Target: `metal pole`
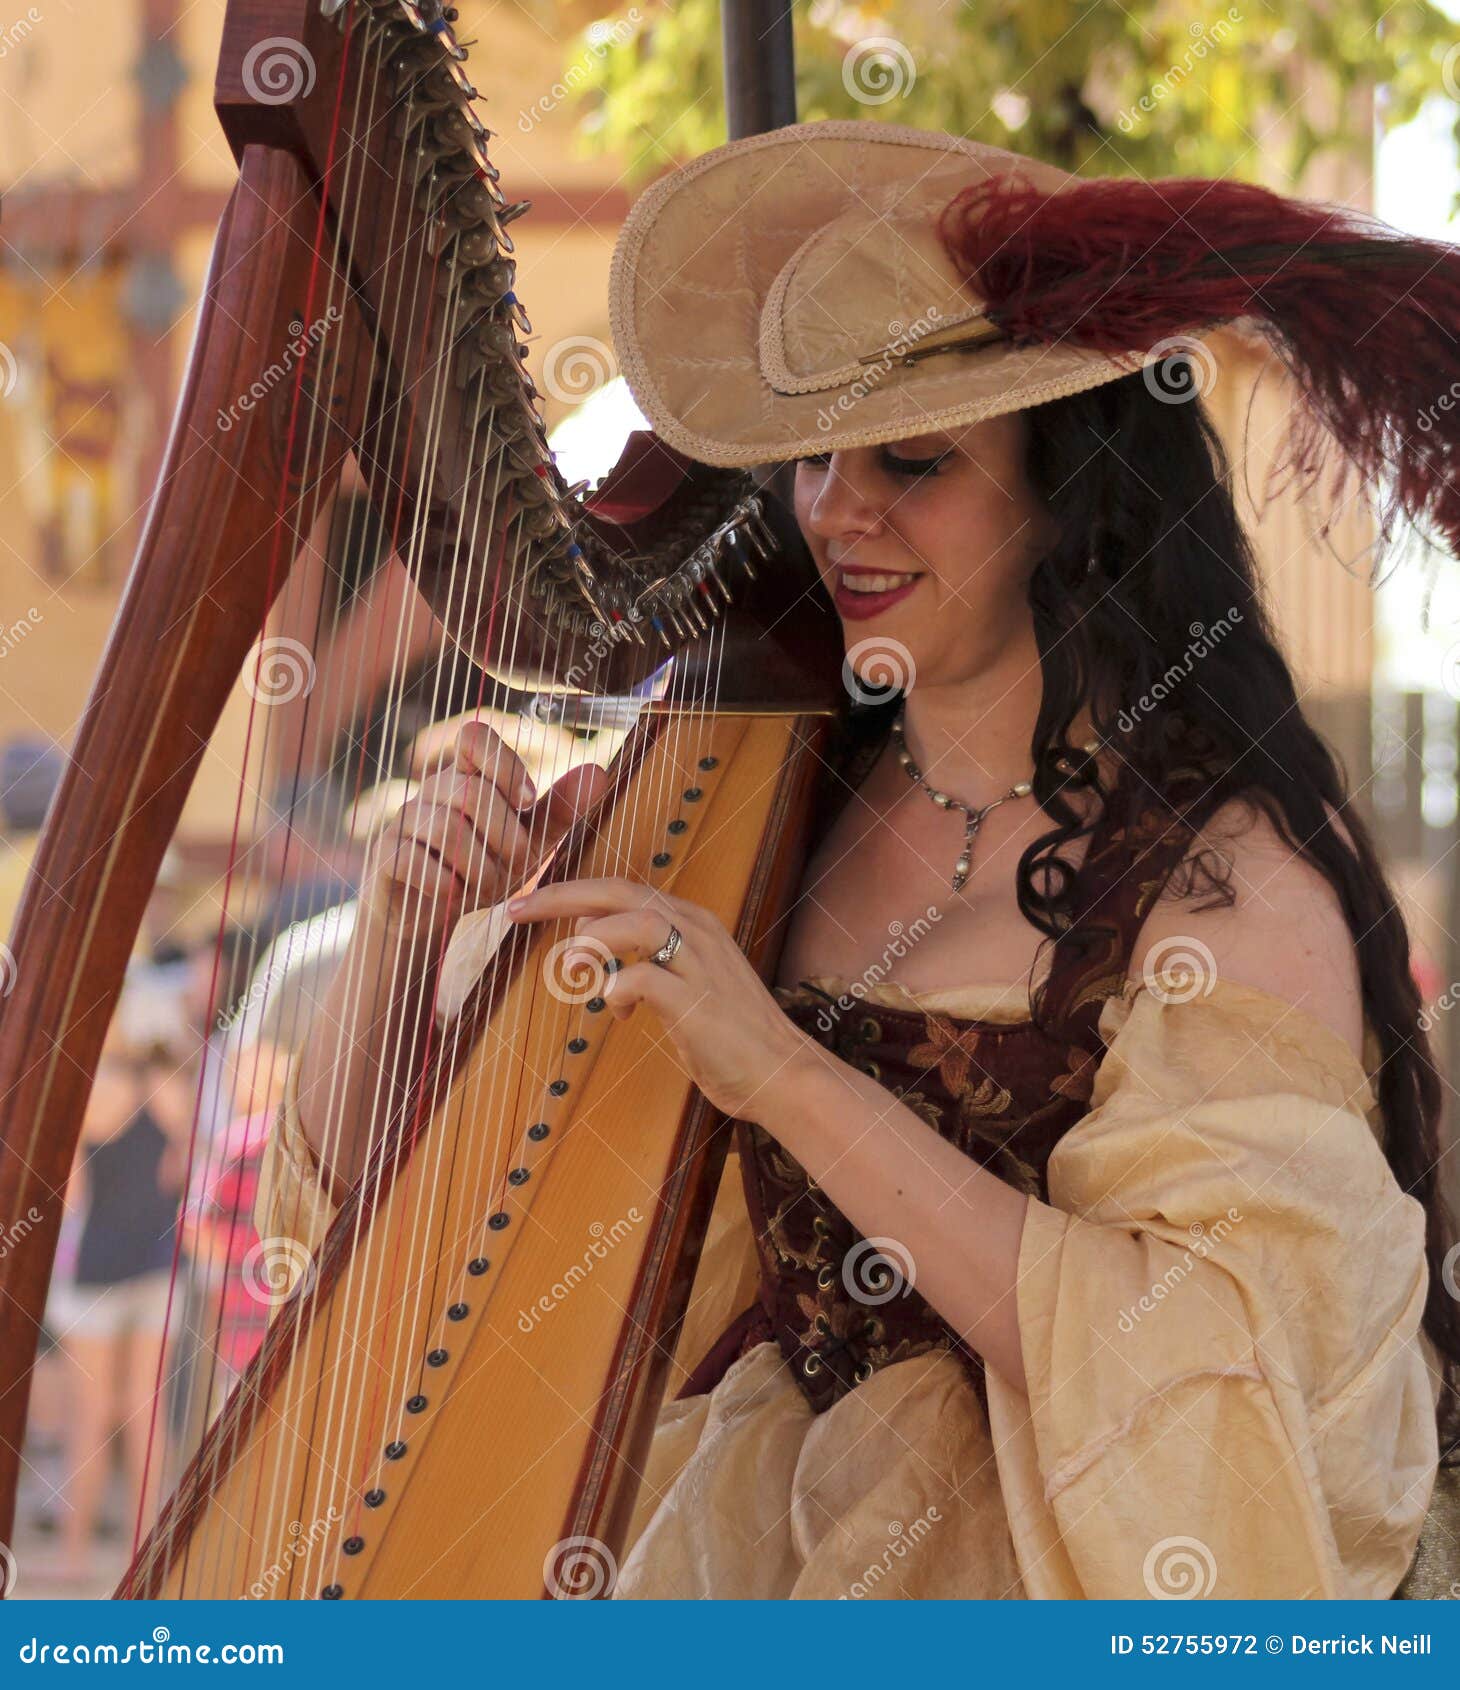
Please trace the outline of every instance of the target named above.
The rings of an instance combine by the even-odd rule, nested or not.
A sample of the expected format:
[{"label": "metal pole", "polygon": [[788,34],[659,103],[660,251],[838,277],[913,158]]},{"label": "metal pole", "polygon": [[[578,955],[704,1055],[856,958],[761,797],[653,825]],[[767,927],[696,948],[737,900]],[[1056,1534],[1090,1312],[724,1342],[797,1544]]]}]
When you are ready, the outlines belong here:
[{"label": "metal pole", "polygon": [[729,140],[759,133],[796,122],[795,76],[791,0],[723,0],[722,17],[725,91]]},{"label": "metal pole", "polygon": [[[791,0],[722,0],[722,33],[724,64],[724,87],[729,140],[733,140],[790,124],[797,121]],[[759,471],[757,477],[790,510],[794,497],[792,465],[779,464],[766,475]]]}]

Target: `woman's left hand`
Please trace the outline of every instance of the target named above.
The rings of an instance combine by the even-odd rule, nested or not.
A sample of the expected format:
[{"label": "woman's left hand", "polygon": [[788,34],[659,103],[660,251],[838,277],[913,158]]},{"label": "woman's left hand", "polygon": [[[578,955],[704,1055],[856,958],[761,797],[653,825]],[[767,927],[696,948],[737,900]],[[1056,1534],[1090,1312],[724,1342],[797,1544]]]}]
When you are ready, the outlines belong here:
[{"label": "woman's left hand", "polygon": [[[629,1017],[642,1002],[657,1013],[690,1078],[714,1106],[730,1116],[753,1121],[771,1110],[777,1093],[797,1079],[808,1059],[824,1053],[789,1020],[719,918],[705,908],[630,879],[617,877],[568,881],[541,887],[507,903],[507,914],[519,922],[575,917],[574,937],[553,950],[549,966],[571,981],[592,970],[602,978],[594,987],[618,1020]],[[668,940],[671,923],[683,938],[674,958],[664,965],[647,960]],[[641,958],[608,972],[610,958],[627,959],[632,953]]]}]

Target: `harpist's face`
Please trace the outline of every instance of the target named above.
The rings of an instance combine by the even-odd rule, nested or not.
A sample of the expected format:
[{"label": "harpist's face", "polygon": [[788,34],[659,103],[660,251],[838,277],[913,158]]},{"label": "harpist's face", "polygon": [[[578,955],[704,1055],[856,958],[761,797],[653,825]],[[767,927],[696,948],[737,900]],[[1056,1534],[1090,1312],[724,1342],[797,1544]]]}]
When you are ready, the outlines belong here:
[{"label": "harpist's face", "polygon": [[984,669],[1014,642],[1026,643],[1033,636],[1026,584],[1036,562],[1053,541],[1055,524],[1032,496],[1023,470],[1028,419],[1020,411],[965,427],[801,459],[796,470],[796,516],[842,621],[847,648],[870,639],[879,652],[901,644],[910,654],[920,683],[956,682]]}]

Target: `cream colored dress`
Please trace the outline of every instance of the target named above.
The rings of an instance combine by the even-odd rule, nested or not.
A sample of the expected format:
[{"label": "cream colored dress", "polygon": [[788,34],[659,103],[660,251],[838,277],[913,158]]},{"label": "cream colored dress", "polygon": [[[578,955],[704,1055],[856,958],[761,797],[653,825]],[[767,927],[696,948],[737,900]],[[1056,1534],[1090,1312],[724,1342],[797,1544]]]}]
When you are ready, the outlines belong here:
[{"label": "cream colored dress", "polygon": [[[1420,1323],[1427,1285],[1423,1207],[1397,1187],[1380,1147],[1381,1124],[1367,1072],[1337,1035],[1302,1010],[1246,985],[1220,982],[1193,998],[1177,982],[1159,994],[1134,981],[1105,1004],[1098,1027],[1107,1044],[1087,1114],[1060,1140],[1049,1165],[1050,1206],[1031,1201],[1020,1247],[1017,1299],[1027,1396],[988,1371],[988,1415],[954,1355],[939,1350],[886,1366],[818,1416],[810,1410],[773,1342],[752,1347],[708,1394],[663,1404],[614,1595],[645,1598],[1390,1597],[1414,1555],[1436,1473],[1435,1378]],[[731,1155],[675,1359],[680,1380],[754,1293],[758,1263]],[[318,1242],[331,1213],[306,1148],[286,1114],[270,1146],[256,1210],[260,1232]],[[1027,1013],[1022,988],[918,994],[918,1003],[956,1015],[1009,1020]],[[905,1006],[907,994],[882,985],[867,998]],[[1364,1050],[1371,1074],[1378,1050],[1371,1031]],[[465,948],[455,978],[471,975]]]}]

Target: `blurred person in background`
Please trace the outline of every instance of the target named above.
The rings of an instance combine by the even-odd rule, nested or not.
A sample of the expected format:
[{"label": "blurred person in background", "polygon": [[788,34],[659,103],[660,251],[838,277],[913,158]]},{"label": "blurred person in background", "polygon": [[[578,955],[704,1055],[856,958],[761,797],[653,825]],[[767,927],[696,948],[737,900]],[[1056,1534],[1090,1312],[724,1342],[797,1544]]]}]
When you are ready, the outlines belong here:
[{"label": "blurred person in background", "polygon": [[174,1262],[177,1218],[192,1108],[191,1083],[179,1068],[177,1048],[155,1037],[137,1036],[153,1016],[135,1014],[125,994],[103,1046],[65,1201],[75,1240],[68,1271],[56,1277],[46,1317],[70,1366],[62,1576],[81,1582],[89,1576],[111,1467],[111,1439],[120,1434],[127,1525],[141,1503],[144,1519],[150,1515],[158,1478],[155,1461],[144,1482]]},{"label": "blurred person in background", "polygon": [[194,1361],[190,1423],[198,1432],[212,1420],[263,1341],[271,1311],[293,1287],[292,1256],[285,1241],[260,1239],[252,1220],[260,1163],[273,1111],[282,1095],[288,1054],[265,1037],[227,1040],[231,1096],[236,1113],[206,1155],[197,1154],[187,1202],[183,1211],[184,1249],[193,1267],[194,1289],[199,1294],[198,1347]]}]

